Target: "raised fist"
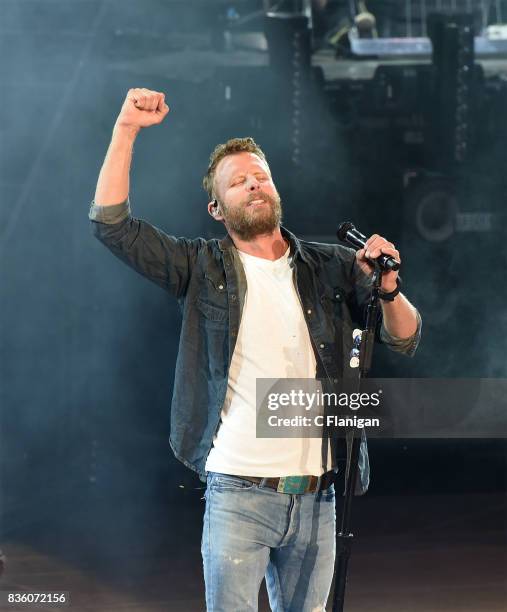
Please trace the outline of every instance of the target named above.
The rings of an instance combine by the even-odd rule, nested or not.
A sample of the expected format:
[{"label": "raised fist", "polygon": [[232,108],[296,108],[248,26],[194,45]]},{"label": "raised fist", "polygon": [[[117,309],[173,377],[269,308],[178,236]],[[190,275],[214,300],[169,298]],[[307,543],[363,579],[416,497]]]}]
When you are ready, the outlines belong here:
[{"label": "raised fist", "polygon": [[134,88],[129,90],[119,115],[116,122],[118,126],[122,126],[138,128],[144,128],[152,125],[161,123],[169,111],[169,107],[165,103],[165,94],[160,92],[150,90],[143,88]]}]

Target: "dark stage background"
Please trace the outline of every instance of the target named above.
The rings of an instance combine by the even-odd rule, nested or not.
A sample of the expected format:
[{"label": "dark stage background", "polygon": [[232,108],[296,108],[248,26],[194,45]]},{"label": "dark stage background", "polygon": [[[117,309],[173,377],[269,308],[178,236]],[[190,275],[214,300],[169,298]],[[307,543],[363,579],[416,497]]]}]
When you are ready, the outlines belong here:
[{"label": "dark stage background", "polygon": [[[171,110],[163,125],[142,131],[135,146],[130,195],[134,213],[174,235],[213,237],[218,228],[206,213],[207,198],[200,185],[212,147],[234,136],[252,135],[266,151],[284,208],[284,225],[303,238],[334,242],[337,223],[351,218],[364,233],[380,232],[398,245],[404,262],[404,291],[423,313],[423,338],[417,355],[409,361],[377,346],[374,373],[381,377],[507,377],[506,215],[507,54],[471,58],[445,48],[437,58],[408,53],[394,57],[352,56],[349,44],[335,41],[338,24],[347,23],[347,2],[314,2],[312,37],[304,24],[264,16],[268,3],[251,1],[85,0],[1,0],[0,5],[0,158],[1,338],[0,441],[0,545],[8,561],[0,589],[64,588],[74,593],[75,610],[204,610],[199,545],[204,489],[197,477],[174,459],[168,444],[170,402],[180,323],[176,301],[120,263],[92,238],[87,213],[115,119],[130,86],[164,91]],[[505,430],[495,439],[371,440],[372,485],[368,496],[357,501],[358,550],[352,576],[351,610],[501,610],[505,602],[506,459]],[[423,16],[447,3],[408,3],[391,1],[367,3],[377,18],[378,37],[407,36],[407,5],[412,5],[411,36],[428,34]],[[447,8],[473,11],[475,29],[503,21],[504,3],[449,2]],[[362,576],[378,576],[390,558],[400,565],[382,575],[383,603],[372,604],[378,594],[373,577],[367,589]],[[424,590],[403,590],[404,571]],[[413,563],[400,561],[409,550],[419,555]],[[450,566],[466,559],[465,566],[449,577]]]}]

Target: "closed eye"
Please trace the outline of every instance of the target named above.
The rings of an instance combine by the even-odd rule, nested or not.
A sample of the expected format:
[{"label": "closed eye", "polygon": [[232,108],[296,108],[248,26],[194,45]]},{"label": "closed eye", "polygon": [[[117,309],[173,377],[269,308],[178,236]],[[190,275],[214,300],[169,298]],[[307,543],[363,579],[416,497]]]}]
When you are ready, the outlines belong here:
[{"label": "closed eye", "polygon": [[[245,176],[240,176],[235,178],[234,178],[232,182],[231,183],[231,187],[238,185],[245,182],[246,178]],[[255,173],[254,176],[260,181],[269,181],[269,176],[263,173]]]}]

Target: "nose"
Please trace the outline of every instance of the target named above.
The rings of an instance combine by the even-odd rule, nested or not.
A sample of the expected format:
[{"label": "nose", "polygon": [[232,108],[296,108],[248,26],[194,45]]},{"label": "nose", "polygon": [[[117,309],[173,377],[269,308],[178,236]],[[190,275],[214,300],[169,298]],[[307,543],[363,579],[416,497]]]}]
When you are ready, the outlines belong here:
[{"label": "nose", "polygon": [[247,190],[251,192],[253,192],[260,189],[260,183],[258,179],[254,176],[251,176],[247,178]]}]

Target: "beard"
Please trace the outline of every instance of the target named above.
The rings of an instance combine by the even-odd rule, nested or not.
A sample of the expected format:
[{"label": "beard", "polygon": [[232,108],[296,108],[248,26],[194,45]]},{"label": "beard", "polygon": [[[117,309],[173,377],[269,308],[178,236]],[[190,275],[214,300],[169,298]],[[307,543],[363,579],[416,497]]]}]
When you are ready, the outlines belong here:
[{"label": "beard", "polygon": [[[282,213],[281,200],[279,195],[271,196],[261,191],[253,194],[239,204],[234,206],[230,206],[221,201],[219,203],[226,226],[229,232],[232,231],[241,239],[247,241],[251,240],[260,235],[270,234],[281,224],[282,218]],[[249,206],[249,202],[263,198],[265,204],[258,207],[255,205]]]}]

